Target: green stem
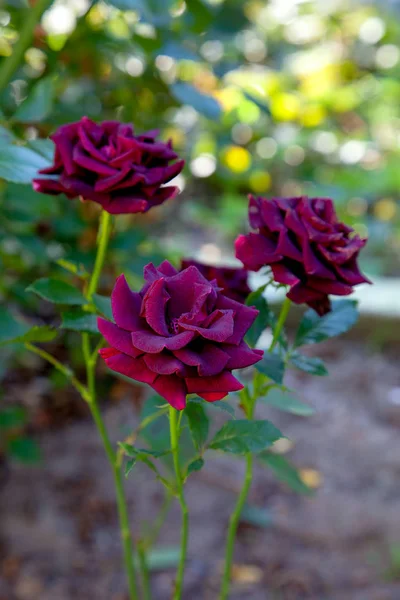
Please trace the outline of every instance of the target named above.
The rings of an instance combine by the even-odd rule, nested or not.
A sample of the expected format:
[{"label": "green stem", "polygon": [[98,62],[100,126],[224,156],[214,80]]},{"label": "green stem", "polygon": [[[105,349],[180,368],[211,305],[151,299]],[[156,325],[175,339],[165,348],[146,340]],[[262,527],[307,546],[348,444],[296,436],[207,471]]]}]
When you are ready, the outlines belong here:
[{"label": "green stem", "polygon": [[229,591],[231,574],[233,555],[236,534],[241,514],[248,495],[249,490],[252,482],[253,472],[253,457],[251,453],[247,453],[246,456],[246,468],[244,482],[241,491],[237,500],[235,508],[230,518],[225,555],[225,564],[219,600],[227,600]]},{"label": "green stem", "polygon": [[75,388],[80,394],[85,401],[89,402],[89,392],[87,388],[78,380],[71,369],[57,360],[53,356],[42,349],[30,343],[25,343],[25,348],[39,356],[43,359],[51,364],[68,379]]},{"label": "green stem", "polygon": [[104,264],[109,240],[112,226],[112,218],[110,214],[103,210],[101,214],[100,227],[99,226],[98,240],[97,253],[94,268],[86,294],[88,300],[91,300],[94,293],[96,293],[100,277]]},{"label": "green stem", "polygon": [[181,508],[182,515],[181,536],[181,551],[174,591],[172,600],[180,600],[182,595],[183,581],[186,560],[188,539],[188,508],[184,496],[183,481],[180,467],[179,454],[179,435],[177,410],[171,406],[169,410],[170,422],[170,429],[171,449],[173,457],[174,468],[175,472],[177,489],[177,495]]},{"label": "green stem", "polygon": [[32,40],[34,34],[35,26],[39,23],[44,12],[51,4],[53,0],[37,0],[34,5],[29,7],[26,11],[26,15],[23,21],[23,24],[19,34],[19,38],[13,49],[12,55],[5,59],[2,67],[0,71],[0,93],[4,90],[10,81],[13,75],[18,68],[24,57],[24,54]]},{"label": "green stem", "polygon": [[279,339],[281,333],[289,312],[291,304],[291,300],[286,297],[282,305],[277,324],[273,333],[273,338],[270,346],[268,351],[271,352],[274,348]]},{"label": "green stem", "polygon": [[150,574],[147,561],[145,545],[143,541],[142,541],[137,544],[137,551],[140,569],[142,576],[142,582],[143,600],[151,600]]},{"label": "green stem", "polygon": [[138,600],[133,560],[133,550],[132,539],[129,524],[128,511],[124,491],[121,471],[117,461],[117,456],[113,449],[103,420],[96,400],[95,379],[95,372],[97,357],[92,358],[91,353],[89,334],[83,334],[83,352],[86,366],[89,395],[90,397],[88,404],[102,442],[112,470],[114,480],[122,541],[125,567],[128,581],[129,596],[130,600]]},{"label": "green stem", "polygon": [[[124,491],[123,480],[117,454],[112,447],[96,398],[95,374],[98,354],[92,351],[90,343],[90,337],[89,333],[82,333],[82,346],[87,376],[87,384],[89,392],[89,406],[111,467],[114,480],[122,543],[125,568],[128,581],[129,600],[138,600],[138,596],[133,558],[133,549],[132,538],[130,530],[127,505]],[[105,211],[102,211],[97,244],[97,251],[94,269],[86,293],[86,297],[90,301],[97,289],[104,264],[112,225],[111,215]]]}]

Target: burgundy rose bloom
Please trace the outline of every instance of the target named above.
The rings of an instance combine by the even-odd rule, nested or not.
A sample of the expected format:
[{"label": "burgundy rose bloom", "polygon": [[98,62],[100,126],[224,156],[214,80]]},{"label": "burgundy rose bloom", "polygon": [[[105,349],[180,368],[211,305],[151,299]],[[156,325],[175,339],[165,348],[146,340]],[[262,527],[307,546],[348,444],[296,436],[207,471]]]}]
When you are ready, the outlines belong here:
[{"label": "burgundy rose bloom", "polygon": [[145,285],[139,293],[131,291],[123,275],[117,279],[111,298],[115,324],[102,318],[97,319],[99,330],[111,347],[100,350],[100,354],[110,369],[136,380],[148,384],[178,410],[185,408],[186,395],[193,393],[210,402],[222,399],[229,393],[243,388],[242,384],[232,375],[231,370],[249,366],[259,361],[264,351],[250,349],[243,338],[258,314],[258,310],[243,305],[222,295],[215,283],[206,280],[197,268],[192,265],[179,273],[167,260],[157,267],[150,263],[144,270]]},{"label": "burgundy rose bloom", "polygon": [[236,255],[249,270],[257,271],[265,265],[271,265],[274,281],[291,286],[287,297],[297,304],[306,303],[323,316],[331,310],[329,294],[342,296],[351,294],[355,285],[369,281],[360,271],[357,264],[357,256],[368,240],[352,235],[353,229],[338,221],[332,199],[326,198],[310,198],[306,197],[265,199],[250,196],[249,211],[250,224],[258,232],[239,236],[235,243]]},{"label": "burgundy rose bloom", "polygon": [[204,264],[191,259],[183,259],[181,263],[181,268],[184,269],[194,265],[209,282],[215,280],[217,284],[221,289],[224,295],[244,304],[251,291],[248,285],[248,271],[243,268],[228,267],[222,266],[221,267]]},{"label": "burgundy rose bloom", "polygon": [[169,165],[171,161],[177,158],[177,154],[173,151],[171,142],[164,143],[155,139],[158,134],[156,130],[139,135],[134,135],[132,126],[115,121],[107,121],[97,124],[85,116],[78,122],[61,126],[51,137],[55,144],[54,165],[38,172],[43,175],[51,175],[52,177],[33,180],[33,188],[39,192],[54,195],[64,193],[69,198],[79,197],[99,203],[108,213],[115,214],[145,212],[175,195],[179,190],[174,186],[161,187],[179,174],[185,162],[181,160]]}]

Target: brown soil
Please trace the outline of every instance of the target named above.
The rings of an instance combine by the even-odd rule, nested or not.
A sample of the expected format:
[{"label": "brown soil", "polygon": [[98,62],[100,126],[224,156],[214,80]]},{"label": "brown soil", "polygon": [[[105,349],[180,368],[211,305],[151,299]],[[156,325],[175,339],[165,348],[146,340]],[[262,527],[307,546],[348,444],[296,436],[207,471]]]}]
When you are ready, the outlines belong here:
[{"label": "brown soil", "polygon": [[[330,377],[316,378],[295,371],[288,374],[287,383],[301,391],[301,396],[316,408],[316,414],[308,419],[280,413],[263,405],[259,407],[259,415],[271,419],[295,444],[288,455],[299,468],[315,470],[314,479],[321,477],[321,484],[314,497],[298,496],[277,481],[269,471],[258,466],[249,503],[268,510],[273,522],[265,528],[241,524],[236,549],[231,600],[400,600],[400,372],[396,358],[376,352],[356,342],[344,340],[319,347],[330,369]],[[76,409],[60,425],[42,429],[38,438],[44,453],[44,464],[38,468],[10,464],[0,479],[0,600],[125,600],[125,582],[121,561],[111,475],[92,422]],[[216,600],[227,523],[243,474],[243,462],[220,455],[211,455],[205,468],[187,483],[187,496],[190,506],[190,550],[186,577],[185,600]],[[138,467],[126,482],[133,528],[152,518],[161,500],[160,485],[146,468]],[[105,408],[104,415],[113,439],[120,439],[122,427],[134,428],[136,418],[132,403],[126,399]],[[179,541],[179,507],[174,503],[158,543],[158,547],[175,546]],[[169,600],[174,569],[152,572],[153,599]],[[38,406],[42,406],[46,391],[39,385],[42,380],[29,383],[14,381],[11,392],[31,402],[35,392]]]}]

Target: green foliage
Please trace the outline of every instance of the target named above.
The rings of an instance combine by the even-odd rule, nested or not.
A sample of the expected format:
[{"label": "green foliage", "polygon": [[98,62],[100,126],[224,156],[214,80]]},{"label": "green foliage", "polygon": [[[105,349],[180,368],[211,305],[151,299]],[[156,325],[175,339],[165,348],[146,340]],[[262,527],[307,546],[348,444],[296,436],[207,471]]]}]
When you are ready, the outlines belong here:
[{"label": "green foliage", "polygon": [[295,338],[295,348],[303,345],[317,343],[329,338],[331,338],[346,332],[355,324],[358,318],[357,302],[353,300],[334,300],[332,303],[332,311],[321,317],[313,310],[311,309],[306,312],[301,322]]},{"label": "green foliage", "polygon": [[263,285],[257,290],[248,295],[246,301],[246,305],[255,307],[260,312],[246,335],[246,341],[251,347],[255,347],[260,336],[266,328],[270,325],[271,313],[266,299],[263,294],[267,285]]},{"label": "green foliage", "polygon": [[7,452],[15,459],[22,463],[32,465],[36,464],[42,460],[42,454],[39,446],[32,438],[23,436],[10,439],[7,445]]},{"label": "green foliage", "polygon": [[51,113],[53,109],[54,85],[52,76],[49,76],[42,79],[33,87],[28,96],[17,109],[13,116],[16,121],[35,123],[45,120]]},{"label": "green foliage", "polygon": [[258,461],[272,469],[276,477],[281,481],[287,485],[294,491],[300,494],[311,495],[314,493],[312,489],[307,486],[302,480],[296,468],[283,456],[269,451],[261,452],[257,457]]},{"label": "green foliage", "polygon": [[313,408],[297,399],[294,392],[285,388],[274,387],[269,389],[265,395],[261,396],[260,400],[280,410],[300,416],[310,416],[315,413]]},{"label": "green foliage", "polygon": [[97,326],[97,320],[96,316],[90,313],[79,308],[73,309],[61,313],[62,321],[60,326],[64,329],[81,332],[95,333],[99,333]]},{"label": "green foliage", "polygon": [[0,149],[0,177],[10,182],[26,184],[30,183],[37,175],[38,170],[49,166],[49,162],[41,155],[26,147],[7,144],[9,145],[2,145]]},{"label": "green foliage", "polygon": [[316,357],[309,357],[302,354],[298,352],[293,352],[290,356],[290,364],[298,369],[313,375],[322,376],[329,375],[326,367],[322,360]]},{"label": "green foliage", "polygon": [[254,365],[257,371],[276,382],[276,383],[281,384],[283,380],[285,365],[283,359],[277,354],[267,352],[259,362]]},{"label": "green foliage", "polygon": [[97,294],[92,295],[92,301],[99,313],[104,316],[111,321],[113,321],[113,317],[111,305],[111,299],[107,297]]},{"label": "green foliage", "polygon": [[209,431],[209,419],[202,405],[198,403],[189,402],[184,410],[187,417],[194,445],[197,451],[201,452],[207,440]]},{"label": "green foliage", "polygon": [[57,331],[48,326],[37,326],[31,327],[15,319],[11,313],[7,309],[0,307],[0,346],[7,344],[14,343],[41,342],[45,342],[53,340],[57,336]]},{"label": "green foliage", "polygon": [[27,291],[33,292],[42,298],[48,301],[56,304],[75,305],[84,305],[87,301],[80,291],[70,284],[61,280],[49,278],[43,278],[36,281],[27,288]]},{"label": "green foliage", "polygon": [[266,420],[253,421],[243,420],[229,420],[223,426],[215,435],[208,447],[212,449],[235,454],[245,454],[248,452],[260,452],[270,446],[276,441],[282,437],[281,433],[273,424]]},{"label": "green foliage", "polygon": [[200,457],[190,462],[187,468],[187,472],[186,477],[195,472],[196,472],[200,471],[203,467],[205,463],[204,459]]}]

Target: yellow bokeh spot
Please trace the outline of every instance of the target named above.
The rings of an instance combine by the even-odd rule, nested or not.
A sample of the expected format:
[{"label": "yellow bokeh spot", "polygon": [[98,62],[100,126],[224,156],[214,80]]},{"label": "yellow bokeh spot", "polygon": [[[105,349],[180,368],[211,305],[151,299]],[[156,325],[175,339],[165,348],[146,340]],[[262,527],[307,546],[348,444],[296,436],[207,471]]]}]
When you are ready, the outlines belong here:
[{"label": "yellow bokeh spot", "polygon": [[0,41],[0,56],[8,57],[9,56],[12,54],[12,48],[11,44],[9,44],[7,40],[3,38],[1,38]]},{"label": "yellow bokeh spot", "polygon": [[303,482],[309,487],[313,489],[316,489],[320,487],[322,483],[322,476],[317,470],[309,468],[299,470],[299,474]]},{"label": "yellow bokeh spot", "polygon": [[389,221],[393,219],[396,215],[397,211],[397,206],[394,200],[388,198],[386,199],[382,199],[378,201],[375,205],[374,209],[374,213],[377,218],[382,221]]},{"label": "yellow bokeh spot", "polygon": [[248,170],[251,164],[251,156],[249,152],[244,148],[239,146],[229,146],[224,151],[222,159],[224,164],[232,171],[236,173],[242,173]]},{"label": "yellow bokeh spot", "polygon": [[96,4],[91,8],[86,17],[86,20],[91,27],[91,28],[96,30],[101,29],[103,25],[106,21],[108,17],[108,13],[107,6],[103,4]]},{"label": "yellow bokeh spot", "polygon": [[271,179],[271,175],[266,171],[255,171],[250,174],[249,180],[249,184],[252,191],[256,193],[262,193],[267,191],[270,189],[272,180]]},{"label": "yellow bokeh spot", "polygon": [[131,33],[128,25],[121,15],[111,19],[107,22],[106,28],[109,33],[114,37],[120,39],[127,39],[131,37]]},{"label": "yellow bokeh spot", "polygon": [[326,111],[324,107],[320,105],[310,105],[305,107],[303,111],[301,116],[301,120],[302,124],[306,127],[315,127],[321,124],[325,120],[326,116]]},{"label": "yellow bokeh spot", "polygon": [[242,99],[242,95],[239,90],[232,87],[227,87],[227,88],[219,90],[214,91],[213,95],[219,102],[222,106],[225,112],[231,111],[239,105]]},{"label": "yellow bokeh spot", "polygon": [[271,107],[271,111],[274,118],[279,121],[292,121],[298,118],[299,114],[301,110],[301,102],[299,98],[293,94],[283,93],[275,95],[272,100]]},{"label": "yellow bokeh spot", "polygon": [[185,140],[185,134],[181,129],[173,127],[169,127],[164,130],[163,135],[163,139],[167,140],[171,139],[174,147],[180,147],[184,146]]},{"label": "yellow bokeh spot", "polygon": [[341,80],[341,75],[339,65],[332,63],[334,64],[329,64],[320,69],[310,72],[300,76],[301,82],[300,91],[306,96],[310,98],[316,99],[325,97],[331,94],[335,90],[337,90]]}]

